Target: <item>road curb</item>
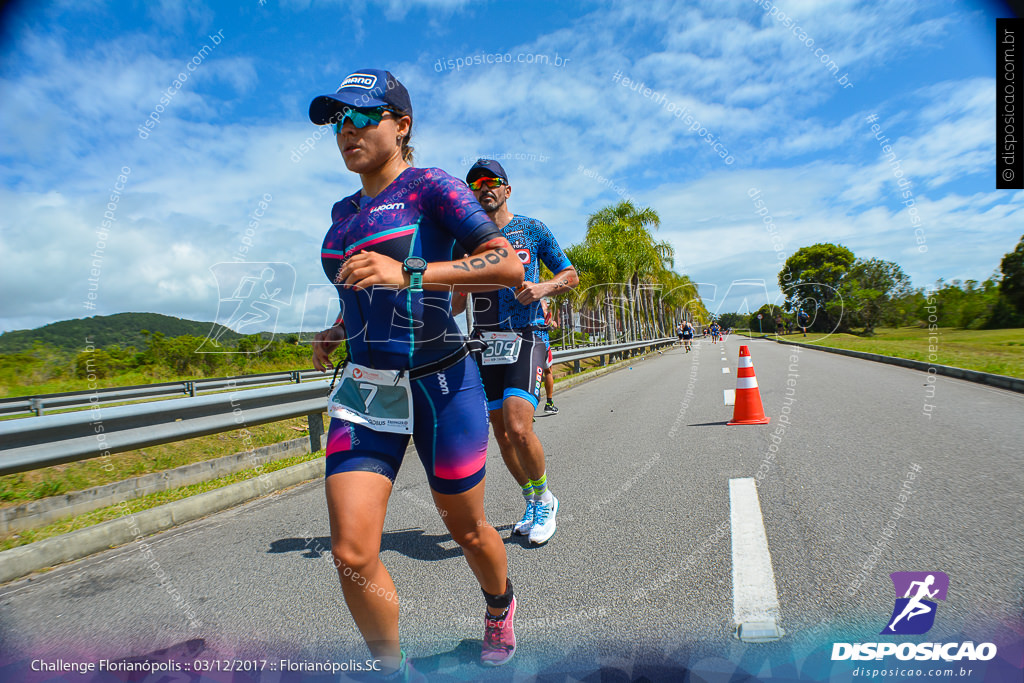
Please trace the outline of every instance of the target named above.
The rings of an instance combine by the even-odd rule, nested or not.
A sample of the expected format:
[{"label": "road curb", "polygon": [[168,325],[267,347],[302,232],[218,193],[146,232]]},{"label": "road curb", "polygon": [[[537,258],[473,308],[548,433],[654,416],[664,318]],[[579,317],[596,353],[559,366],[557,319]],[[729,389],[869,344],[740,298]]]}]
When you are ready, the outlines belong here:
[{"label": "road curb", "polygon": [[1008,376],[936,364],[884,355],[838,348],[821,346],[762,336],[758,338],[782,344],[796,346],[888,364],[964,380],[988,385],[1024,394],[1024,380]]},{"label": "road curb", "polygon": [[125,516],[72,532],[0,552],[0,584],[17,579],[44,568],[79,559],[182,524],[324,475],[325,462],[322,457],[187,498],[136,513],[130,513],[130,504]]}]

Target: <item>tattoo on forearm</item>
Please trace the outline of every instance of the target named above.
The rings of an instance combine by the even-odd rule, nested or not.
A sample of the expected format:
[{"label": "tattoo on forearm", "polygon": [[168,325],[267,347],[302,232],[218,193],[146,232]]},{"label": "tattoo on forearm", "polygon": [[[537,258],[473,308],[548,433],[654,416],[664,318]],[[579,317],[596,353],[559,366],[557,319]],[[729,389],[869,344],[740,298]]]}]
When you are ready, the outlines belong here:
[{"label": "tattoo on forearm", "polygon": [[452,263],[454,269],[470,272],[470,269],[484,269],[488,263],[495,265],[499,264],[503,258],[507,257],[509,253],[508,250],[500,246],[494,246],[491,251],[484,253],[480,256]]}]

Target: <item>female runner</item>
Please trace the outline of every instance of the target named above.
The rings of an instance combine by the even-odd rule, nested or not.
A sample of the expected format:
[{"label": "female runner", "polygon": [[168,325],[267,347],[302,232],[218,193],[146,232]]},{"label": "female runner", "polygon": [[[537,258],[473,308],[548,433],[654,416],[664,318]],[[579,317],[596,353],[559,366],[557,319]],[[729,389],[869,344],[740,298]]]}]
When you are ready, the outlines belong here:
[{"label": "female runner", "polygon": [[[462,183],[438,168],[412,168],[412,109],[407,89],[385,70],[363,69],[348,76],[336,92],[318,97],[310,105],[310,120],[319,125],[334,124],[337,142],[347,169],[359,174],[363,189],[333,205],[332,224],[323,242],[322,262],[326,276],[337,286],[342,310],[333,327],[315,335],[313,365],[322,371],[334,367],[328,357],[345,339],[349,357],[334,400],[348,419],[331,418],[326,451],[326,490],[334,560],[348,607],[373,656],[397,680],[407,679],[411,671],[399,646],[398,605],[394,583],[379,558],[387,502],[411,434],[441,516],[479,582],[487,605],[482,663],[504,665],[515,651],[513,620],[516,607],[502,538],[486,521],[483,504],[488,420],[480,375],[450,311],[450,294],[521,286],[524,271],[514,251]],[[465,259],[450,261],[455,243]]]}]

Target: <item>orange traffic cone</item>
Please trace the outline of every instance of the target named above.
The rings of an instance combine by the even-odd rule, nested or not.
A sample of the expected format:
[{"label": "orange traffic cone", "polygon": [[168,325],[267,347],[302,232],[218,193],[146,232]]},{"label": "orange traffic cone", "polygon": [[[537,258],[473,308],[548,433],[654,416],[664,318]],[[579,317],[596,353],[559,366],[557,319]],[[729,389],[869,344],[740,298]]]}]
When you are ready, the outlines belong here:
[{"label": "orange traffic cone", "polygon": [[740,346],[737,374],[737,388],[735,394],[734,417],[727,425],[762,424],[769,424],[770,418],[765,416],[752,362],[747,345]]}]

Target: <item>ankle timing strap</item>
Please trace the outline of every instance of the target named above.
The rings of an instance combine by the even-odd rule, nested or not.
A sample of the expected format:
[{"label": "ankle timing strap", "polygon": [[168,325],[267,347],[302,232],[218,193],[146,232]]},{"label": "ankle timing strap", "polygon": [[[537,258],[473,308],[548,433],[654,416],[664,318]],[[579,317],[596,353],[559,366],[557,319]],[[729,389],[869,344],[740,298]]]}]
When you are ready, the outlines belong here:
[{"label": "ankle timing strap", "polygon": [[495,609],[506,609],[511,603],[513,596],[513,588],[509,579],[506,579],[506,592],[500,595],[492,595],[482,590],[488,606]]}]

